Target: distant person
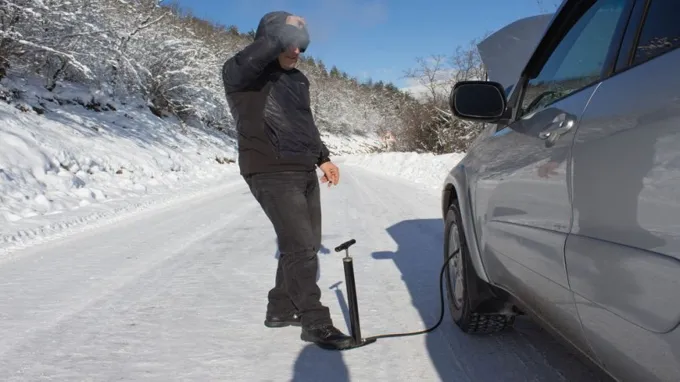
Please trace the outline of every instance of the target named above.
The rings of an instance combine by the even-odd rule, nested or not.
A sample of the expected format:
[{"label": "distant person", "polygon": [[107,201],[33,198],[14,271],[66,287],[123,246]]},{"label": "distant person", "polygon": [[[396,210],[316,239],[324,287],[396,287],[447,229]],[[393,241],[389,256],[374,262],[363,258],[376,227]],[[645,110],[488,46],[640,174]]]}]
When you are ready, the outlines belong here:
[{"label": "distant person", "polygon": [[224,63],[222,75],[229,107],[237,123],[240,171],[254,196],[273,225],[278,240],[279,258],[274,287],[269,291],[267,310],[264,324],[268,327],[302,326],[301,339],[331,348],[345,348],[352,339],[334,327],[328,308],[320,302],[321,292],[316,282],[318,266],[318,254],[321,244],[321,214],[319,181],[316,176],[316,166],[325,174],[320,179],[330,187],[339,183],[339,169],[329,160],[329,151],[321,139],[311,111],[308,78],[295,68],[300,54],[306,50],[310,40],[304,19],[286,12],[269,12],[259,22],[254,41]]}]

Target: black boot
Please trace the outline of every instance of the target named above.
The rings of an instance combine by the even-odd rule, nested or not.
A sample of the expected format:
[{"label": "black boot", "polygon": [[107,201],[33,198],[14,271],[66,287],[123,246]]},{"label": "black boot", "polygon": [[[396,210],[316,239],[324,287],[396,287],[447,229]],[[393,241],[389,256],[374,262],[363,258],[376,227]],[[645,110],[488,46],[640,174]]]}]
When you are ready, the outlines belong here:
[{"label": "black boot", "polygon": [[349,348],[353,345],[353,337],[344,334],[339,330],[330,324],[326,324],[322,325],[306,327],[303,327],[301,335],[301,340],[315,343],[322,348],[332,350],[341,350]]},{"label": "black boot", "polygon": [[264,325],[270,328],[278,328],[290,326],[301,326],[301,317],[294,313],[289,313],[291,314],[279,315],[267,314]]}]

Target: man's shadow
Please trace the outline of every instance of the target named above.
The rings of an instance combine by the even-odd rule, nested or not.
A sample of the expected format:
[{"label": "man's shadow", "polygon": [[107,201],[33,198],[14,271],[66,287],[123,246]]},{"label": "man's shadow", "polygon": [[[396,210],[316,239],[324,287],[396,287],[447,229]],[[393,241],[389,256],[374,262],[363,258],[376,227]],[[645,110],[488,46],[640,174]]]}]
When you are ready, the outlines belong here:
[{"label": "man's shadow", "polygon": [[[300,353],[294,365],[292,382],[314,382],[318,381],[339,382],[350,382],[350,374],[340,351],[330,351],[322,349],[312,343],[304,347]],[[338,302],[343,314],[347,327],[349,327],[349,310],[342,290],[338,287],[344,282],[340,281],[328,288],[335,292]]]},{"label": "man's shadow", "polygon": [[[293,367],[293,373],[292,382],[308,382],[324,381],[333,382],[346,382],[350,381],[349,371],[342,357],[342,353],[338,351],[330,351],[319,348],[317,345],[311,344],[304,347],[298,356]],[[340,306],[348,326],[349,327],[348,319],[349,315],[348,308],[341,289],[337,288],[342,282],[338,282],[329,288],[335,291]],[[325,255],[331,254],[331,250],[326,247],[322,244],[319,253]],[[275,256],[277,262],[280,255],[277,249]],[[317,283],[320,278],[320,266],[317,275]]]},{"label": "man's shadow", "polygon": [[336,382],[346,382],[350,381],[350,376],[349,371],[343,360],[341,351],[331,351],[322,349],[312,343],[304,347],[300,353],[293,367],[293,373],[292,382],[315,382],[319,381]]}]

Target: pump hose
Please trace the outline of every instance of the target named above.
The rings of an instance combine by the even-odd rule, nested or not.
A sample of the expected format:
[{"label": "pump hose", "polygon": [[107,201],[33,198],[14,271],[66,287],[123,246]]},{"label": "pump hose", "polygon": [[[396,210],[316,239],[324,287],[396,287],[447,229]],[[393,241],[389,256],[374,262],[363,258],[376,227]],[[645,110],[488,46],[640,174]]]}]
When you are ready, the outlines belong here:
[{"label": "pump hose", "polygon": [[434,330],[441,325],[443,320],[445,307],[444,298],[444,291],[443,287],[444,281],[444,273],[448,264],[453,257],[461,251],[457,249],[445,260],[441,268],[439,279],[440,305],[440,315],[438,321],[431,327],[424,330],[413,332],[399,333],[379,335],[368,337],[364,340],[368,341],[372,341],[376,340],[380,338],[387,338],[402,337],[418,335],[425,334],[430,332]]}]

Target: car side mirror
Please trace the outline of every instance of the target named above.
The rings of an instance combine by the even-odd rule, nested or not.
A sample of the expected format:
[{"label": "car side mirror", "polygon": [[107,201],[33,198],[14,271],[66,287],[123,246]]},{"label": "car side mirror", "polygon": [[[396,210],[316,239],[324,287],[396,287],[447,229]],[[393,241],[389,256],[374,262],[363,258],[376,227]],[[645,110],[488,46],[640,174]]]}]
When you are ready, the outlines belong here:
[{"label": "car side mirror", "polygon": [[464,120],[494,123],[506,118],[508,114],[507,101],[505,91],[501,84],[491,81],[462,81],[456,83],[453,87],[451,92],[449,101],[452,112],[456,117]]}]

